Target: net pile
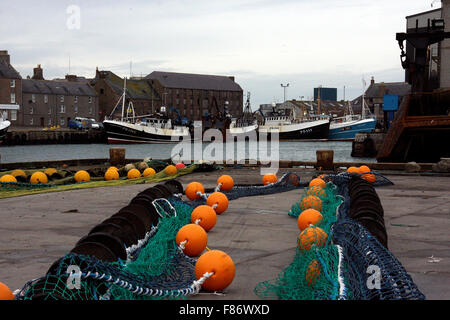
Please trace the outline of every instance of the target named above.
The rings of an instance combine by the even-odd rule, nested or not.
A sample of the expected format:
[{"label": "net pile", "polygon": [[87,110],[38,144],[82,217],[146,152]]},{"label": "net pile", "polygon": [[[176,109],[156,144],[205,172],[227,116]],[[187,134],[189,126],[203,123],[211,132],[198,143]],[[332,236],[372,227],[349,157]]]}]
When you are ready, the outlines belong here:
[{"label": "net pile", "polygon": [[[352,179],[360,179],[361,175],[342,173],[329,175],[322,178],[327,182],[326,192],[327,196],[322,198],[324,220],[317,226],[325,229],[328,234],[327,242],[321,249],[314,245],[310,251],[302,251],[297,248],[294,260],[276,279],[259,283],[255,288],[255,292],[261,299],[324,300],[374,300],[425,299],[402,265],[383,244],[361,224],[349,217],[350,207],[350,197],[348,185]],[[389,185],[393,183],[380,174],[372,172],[377,179],[373,182],[374,186]],[[295,204],[288,214],[293,217],[298,217],[301,212],[299,204]],[[338,204],[337,198],[342,199]]]}]

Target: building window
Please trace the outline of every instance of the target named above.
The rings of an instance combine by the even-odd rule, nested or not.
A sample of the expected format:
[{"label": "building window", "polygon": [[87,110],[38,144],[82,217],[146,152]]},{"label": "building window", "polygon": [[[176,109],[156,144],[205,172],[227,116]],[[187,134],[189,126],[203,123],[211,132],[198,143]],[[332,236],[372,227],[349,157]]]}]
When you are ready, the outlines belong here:
[{"label": "building window", "polygon": [[51,126],[52,124],[52,120],[50,117],[48,120],[48,125]]},{"label": "building window", "polygon": [[11,110],[11,119],[12,121],[16,121],[17,119],[17,110]]},{"label": "building window", "polygon": [[15,80],[10,80],[10,86],[11,88],[15,88]]},{"label": "building window", "polygon": [[52,109],[49,105],[48,110],[48,114],[51,114],[52,113]]},{"label": "building window", "polygon": [[93,112],[92,107],[89,107],[88,111],[90,115],[91,113],[92,115],[92,110]]},{"label": "building window", "polygon": [[92,103],[92,97],[89,97],[88,100],[89,103]]},{"label": "building window", "polygon": [[15,104],[16,102],[16,100],[15,93],[11,93],[11,103]]},{"label": "building window", "polygon": [[48,95],[44,95],[44,103],[48,103]]},{"label": "building window", "polygon": [[102,87],[100,90],[100,94],[104,94],[104,89]]},{"label": "building window", "polygon": [[35,94],[32,94],[32,98],[31,96],[32,100],[31,98],[33,104],[34,103],[36,102],[36,98]]},{"label": "building window", "polygon": [[60,113],[65,113],[66,111],[65,105],[60,105]]},{"label": "building window", "polygon": [[64,95],[60,96],[60,102],[64,102],[64,96],[62,96]]},{"label": "building window", "polygon": [[30,109],[30,114],[33,114],[34,113],[34,109],[32,106]]},{"label": "building window", "polygon": [[77,103],[78,101],[78,96],[74,96],[74,103]]},{"label": "building window", "polygon": [[74,113],[78,113],[78,106],[76,105],[74,105]]},{"label": "building window", "polygon": [[34,123],[34,119],[32,118],[30,118],[30,125],[33,125]]},{"label": "building window", "polygon": [[64,118],[60,118],[60,125],[63,126],[65,125],[65,121]]}]

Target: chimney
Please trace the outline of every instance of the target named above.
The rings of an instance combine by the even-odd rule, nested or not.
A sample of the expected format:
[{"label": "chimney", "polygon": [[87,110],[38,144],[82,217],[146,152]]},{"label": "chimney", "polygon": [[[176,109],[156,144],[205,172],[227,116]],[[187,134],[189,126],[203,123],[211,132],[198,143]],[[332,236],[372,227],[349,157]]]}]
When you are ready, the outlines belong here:
[{"label": "chimney", "polygon": [[371,80],[371,85],[370,83],[371,86],[375,84],[374,78],[372,75]]},{"label": "chimney", "polygon": [[32,79],[37,80],[44,80],[43,75],[43,69],[42,69],[40,64],[38,64],[36,68],[33,69],[33,75]]},{"label": "chimney", "polygon": [[77,76],[75,75],[71,75],[67,74],[65,77],[66,80],[70,82],[77,82]]},{"label": "chimney", "polygon": [[7,63],[8,64],[10,64],[10,57],[7,50],[1,50],[0,53],[0,61],[3,61]]}]

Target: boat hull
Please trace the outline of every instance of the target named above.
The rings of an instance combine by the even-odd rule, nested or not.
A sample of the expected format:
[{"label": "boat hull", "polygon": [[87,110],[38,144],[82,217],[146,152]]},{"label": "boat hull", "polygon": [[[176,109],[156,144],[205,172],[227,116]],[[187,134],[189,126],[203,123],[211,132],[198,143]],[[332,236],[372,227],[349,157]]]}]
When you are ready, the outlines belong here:
[{"label": "boat hull", "polygon": [[[108,143],[111,144],[135,144],[176,143],[180,142],[183,138],[189,137],[188,134],[181,133],[177,134],[175,131],[163,130],[160,133],[156,132],[150,132],[146,127],[114,121],[104,121],[103,124],[107,135]],[[157,129],[152,131],[158,131]]]},{"label": "boat hull", "polygon": [[263,134],[267,134],[268,139],[271,139],[270,131],[274,130],[278,130],[279,140],[302,140],[323,139],[327,139],[329,134],[329,130],[330,124],[329,120],[317,120],[319,121],[306,122],[297,124],[293,124],[277,126],[263,125],[258,128],[259,136],[260,138]]},{"label": "boat hull", "polygon": [[0,144],[2,144],[9,128],[11,124],[9,121],[2,121],[0,124]]},{"label": "boat hull", "polygon": [[347,123],[343,122],[344,123],[331,124],[330,126],[329,135],[328,139],[332,140],[343,139],[350,139],[348,140],[354,139],[356,134],[362,132],[371,132],[375,129],[376,121],[375,119],[363,119],[365,120],[353,121]]}]

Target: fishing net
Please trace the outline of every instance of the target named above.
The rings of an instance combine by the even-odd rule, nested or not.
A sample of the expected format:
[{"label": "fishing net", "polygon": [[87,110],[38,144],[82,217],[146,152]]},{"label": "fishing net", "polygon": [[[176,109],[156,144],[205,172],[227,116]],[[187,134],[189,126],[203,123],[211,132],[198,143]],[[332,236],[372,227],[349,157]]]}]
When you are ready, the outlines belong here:
[{"label": "fishing net", "polygon": [[[399,261],[362,225],[349,217],[350,199],[348,185],[351,180],[362,177],[362,175],[343,173],[328,175],[322,178],[327,182],[326,196],[322,195],[321,199],[323,204],[323,221],[317,226],[323,228],[329,234],[326,244],[320,248],[315,245],[309,250],[296,249],[296,253],[292,263],[273,280],[261,282],[254,289],[255,293],[262,299],[323,300],[351,299],[364,300],[374,300],[425,299],[425,296],[421,293]],[[373,173],[375,177],[374,186],[390,185],[394,184],[381,174]],[[288,214],[293,217],[297,218],[301,212],[299,204],[295,204]],[[306,188],[303,197],[307,195],[308,188]]]}]

